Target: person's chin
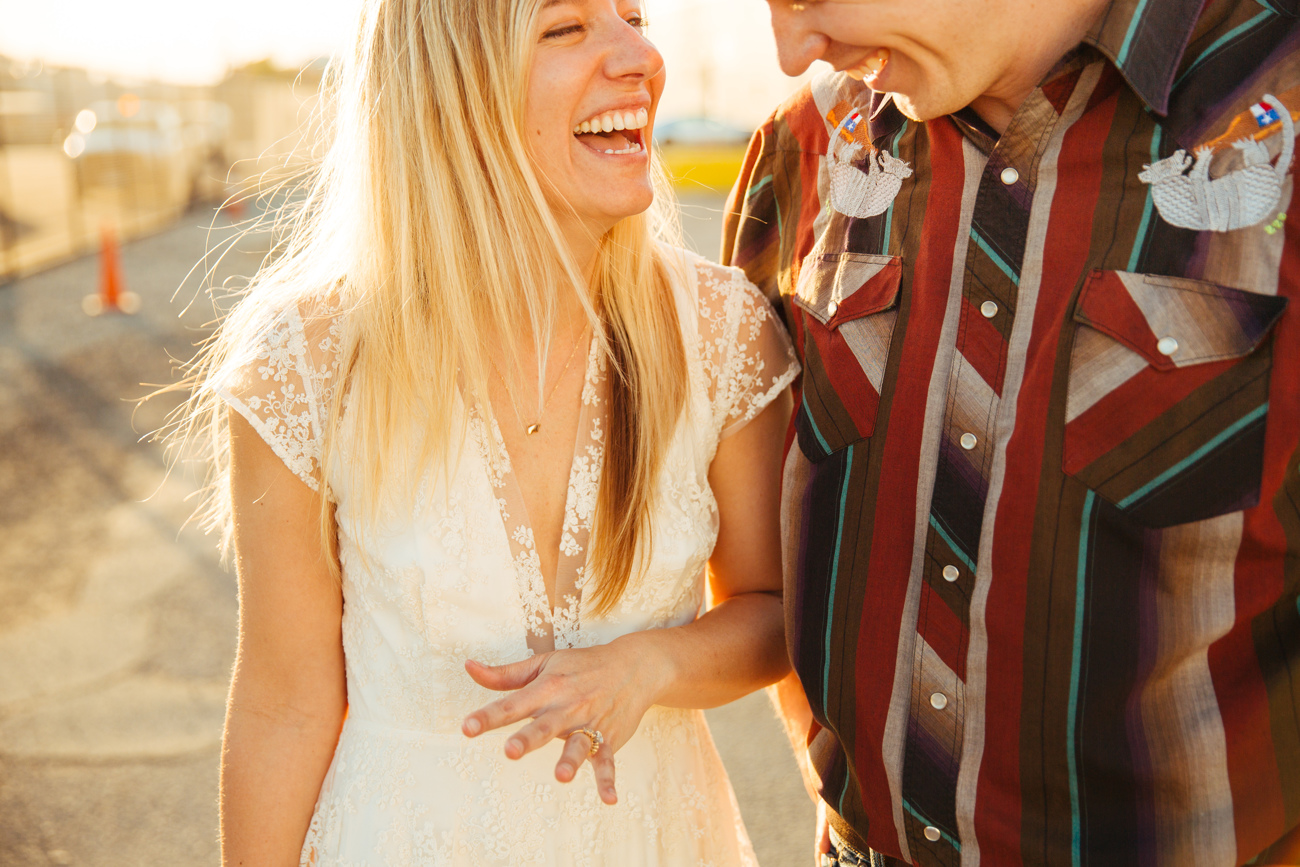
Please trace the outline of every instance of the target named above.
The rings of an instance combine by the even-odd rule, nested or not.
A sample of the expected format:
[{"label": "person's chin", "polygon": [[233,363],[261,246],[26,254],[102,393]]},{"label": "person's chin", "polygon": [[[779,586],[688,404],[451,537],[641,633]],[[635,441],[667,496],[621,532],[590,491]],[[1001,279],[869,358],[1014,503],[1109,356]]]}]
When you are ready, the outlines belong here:
[{"label": "person's chin", "polygon": [[974,85],[977,77],[972,74],[956,80],[951,76],[918,76],[914,83],[910,80],[905,83],[906,88],[889,92],[894,104],[906,117],[915,122],[925,122],[956,113],[971,105],[980,98],[981,89]]},{"label": "person's chin", "polygon": [[603,235],[615,225],[625,219],[645,213],[653,203],[653,192],[647,184],[646,189],[605,196],[601,202],[588,202],[586,206],[576,205],[578,217],[597,235]]},{"label": "person's chin", "polygon": [[654,195],[653,189],[647,181],[644,187],[626,191],[616,197],[612,197],[606,204],[611,217],[617,221],[645,213],[653,205]]},{"label": "person's chin", "polygon": [[894,92],[890,94],[896,107],[910,120],[922,123],[950,113],[935,105],[932,101],[904,93]]}]

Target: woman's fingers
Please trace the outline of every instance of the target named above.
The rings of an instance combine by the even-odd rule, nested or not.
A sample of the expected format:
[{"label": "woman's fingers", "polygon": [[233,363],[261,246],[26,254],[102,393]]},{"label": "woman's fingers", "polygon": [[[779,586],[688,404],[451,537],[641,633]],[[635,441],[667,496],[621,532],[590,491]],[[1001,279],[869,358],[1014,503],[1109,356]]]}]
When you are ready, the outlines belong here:
[{"label": "woman's fingers", "polygon": [[471,737],[535,716],[539,711],[540,705],[535,697],[525,692],[514,692],[488,704],[468,715],[462,725],[462,732],[467,736]]},{"label": "woman's fingers", "polygon": [[516,759],[543,746],[573,728],[573,725],[562,725],[558,719],[558,714],[544,713],[512,734],[506,741],[505,750],[507,758]]},{"label": "woman's fingers", "polygon": [[462,732],[469,737],[534,716],[543,705],[539,697],[531,690],[520,689],[535,679],[542,666],[543,655],[500,666],[488,666],[473,660],[466,660],[465,665],[467,672],[479,684],[492,689],[512,692],[508,695],[488,704],[468,715],[462,725]]},{"label": "woman's fingers", "polygon": [[548,654],[540,654],[517,662],[496,666],[491,666],[472,660],[466,660],[465,667],[471,678],[484,687],[500,691],[520,689],[535,679],[542,669]]},{"label": "woman's fingers", "polygon": [[598,793],[602,801],[608,805],[615,805],[618,799],[615,784],[615,773],[614,752],[609,744],[603,744],[594,755],[590,753],[592,742],[587,734],[580,730],[572,733],[566,740],[565,747],[556,768],[556,777],[560,782],[571,783],[583,761],[589,760],[592,764]]},{"label": "woman's fingers", "polygon": [[819,797],[817,801],[816,822],[816,834],[814,844],[814,864],[819,867],[831,861],[829,857],[832,847],[829,835],[829,827],[826,812],[826,803]]},{"label": "woman's fingers", "polygon": [[586,734],[579,730],[572,733],[566,740],[565,745],[555,771],[556,779],[563,783],[572,782],[583,762],[587,760],[590,750],[591,742]]},{"label": "woman's fingers", "polygon": [[591,761],[595,775],[599,796],[606,805],[613,805],[617,803],[617,795],[615,785],[615,769],[612,750],[608,744],[601,747]]}]

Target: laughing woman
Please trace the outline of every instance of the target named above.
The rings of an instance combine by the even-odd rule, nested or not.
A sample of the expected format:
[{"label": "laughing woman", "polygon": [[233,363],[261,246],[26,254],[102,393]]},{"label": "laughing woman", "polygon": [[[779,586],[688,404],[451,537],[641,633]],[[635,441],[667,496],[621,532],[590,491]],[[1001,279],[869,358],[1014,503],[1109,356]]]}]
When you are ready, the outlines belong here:
[{"label": "laughing woman", "polygon": [[[354,48],[333,74],[334,139],[286,247],[229,315],[194,375],[201,384],[188,423],[211,443],[215,479],[212,514],[234,545],[240,592],[240,645],[226,720],[221,783],[223,857],[226,864],[619,865],[752,864],[753,855],[701,711],[780,679],[788,668],[782,640],[777,502],[789,383],[798,370],[787,339],[760,294],[737,272],[711,265],[661,241],[672,214],[655,193],[651,132],[663,81],[661,57],[644,36],[639,0],[366,0]],[[714,605],[701,616],[707,575]]]}]

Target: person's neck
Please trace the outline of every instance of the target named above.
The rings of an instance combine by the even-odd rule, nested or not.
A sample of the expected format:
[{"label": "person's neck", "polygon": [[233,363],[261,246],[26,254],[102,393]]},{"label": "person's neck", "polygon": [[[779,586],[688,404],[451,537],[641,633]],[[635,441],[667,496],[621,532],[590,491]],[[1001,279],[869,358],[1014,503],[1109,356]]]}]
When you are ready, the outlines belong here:
[{"label": "person's neck", "polygon": [[561,240],[565,245],[581,281],[572,291],[561,291],[554,300],[552,328],[556,335],[566,335],[585,324],[587,316],[581,296],[591,297],[591,287],[594,281],[603,233],[600,228],[575,219],[567,219],[557,214],[557,220]]},{"label": "person's neck", "polygon": [[1017,53],[1015,67],[1009,68],[990,90],[973,100],[969,107],[1000,134],[1005,132],[1019,108],[1056,64],[1082,41],[1100,19],[1112,0],[1048,0],[1063,5],[1059,17],[1040,15],[1032,34],[1025,32],[1021,41],[1023,50]]},{"label": "person's neck", "polygon": [[574,218],[567,219],[563,216],[556,216],[561,236],[566,245],[574,263],[585,281],[589,284],[593,278],[603,236],[608,232],[609,227],[602,227]]}]

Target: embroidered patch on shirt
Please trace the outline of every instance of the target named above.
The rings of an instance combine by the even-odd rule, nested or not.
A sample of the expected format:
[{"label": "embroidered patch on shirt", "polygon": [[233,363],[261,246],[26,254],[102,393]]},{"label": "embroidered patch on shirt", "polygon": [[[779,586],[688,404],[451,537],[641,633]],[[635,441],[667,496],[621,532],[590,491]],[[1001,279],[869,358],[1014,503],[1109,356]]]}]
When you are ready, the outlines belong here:
[{"label": "embroidered patch on shirt", "polygon": [[[855,164],[865,147],[853,140],[853,133],[863,121],[861,113],[854,109],[839,123],[831,137],[828,158],[830,165],[830,203],[836,211],[855,218],[865,218],[878,215],[886,211],[900,190],[903,181],[914,173],[908,164],[886,152],[867,146],[866,171]],[[844,144],[846,138],[850,143]]]},{"label": "embroidered patch on shirt", "polygon": [[1252,105],[1250,109],[1252,115],[1261,129],[1269,126],[1280,121],[1280,117],[1277,110],[1271,102],[1265,100]]},{"label": "embroidered patch on shirt", "polygon": [[1273,96],[1267,94],[1250,110],[1261,128],[1280,121],[1283,127],[1282,149],[1275,166],[1271,162],[1267,146],[1251,137],[1237,139],[1231,146],[1241,152],[1244,167],[1217,178],[1209,175],[1214,149],[1204,144],[1195,150],[1195,160],[1181,149],[1166,158],[1144,167],[1138,179],[1150,185],[1154,204],[1164,220],[1174,226],[1202,231],[1229,231],[1255,225],[1272,215],[1281,196],[1282,186],[1293,156],[1295,130],[1290,111]]}]

